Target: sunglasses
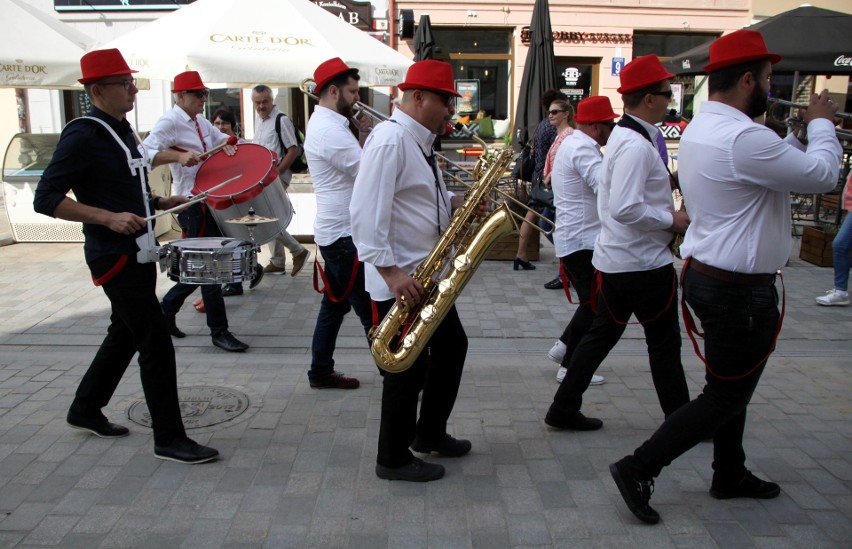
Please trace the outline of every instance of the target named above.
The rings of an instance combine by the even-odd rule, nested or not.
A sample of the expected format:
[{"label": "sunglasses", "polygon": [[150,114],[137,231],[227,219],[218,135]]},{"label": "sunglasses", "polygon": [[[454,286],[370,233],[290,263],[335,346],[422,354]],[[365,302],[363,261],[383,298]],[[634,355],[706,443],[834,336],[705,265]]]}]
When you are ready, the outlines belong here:
[{"label": "sunglasses", "polygon": [[200,98],[204,98],[208,97],[210,91],[206,90],[190,90],[185,92],[186,93],[194,95]]},{"label": "sunglasses", "polygon": [[115,85],[122,86],[125,90],[129,90],[130,86],[135,86],[137,80],[133,79],[114,82],[101,82],[97,85],[104,86]]},{"label": "sunglasses", "polygon": [[552,110],[549,110],[548,113],[550,115],[555,116],[560,113],[565,112],[567,112],[567,110],[561,109],[556,109]]},{"label": "sunglasses", "polygon": [[455,104],[456,97],[452,95],[436,92],[429,90],[421,90],[436,96],[436,97],[440,98],[441,102],[448,108],[452,108]]},{"label": "sunglasses", "polygon": [[665,98],[670,99],[673,97],[673,91],[671,90],[666,90],[668,91],[648,92],[650,95],[667,97]]}]

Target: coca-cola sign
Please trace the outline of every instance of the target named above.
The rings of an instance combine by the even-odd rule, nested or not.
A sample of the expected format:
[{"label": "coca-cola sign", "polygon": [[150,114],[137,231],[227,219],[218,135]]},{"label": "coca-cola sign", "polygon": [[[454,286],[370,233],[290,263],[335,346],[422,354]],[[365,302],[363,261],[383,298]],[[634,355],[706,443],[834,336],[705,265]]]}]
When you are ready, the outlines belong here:
[{"label": "coca-cola sign", "polygon": [[834,66],[852,66],[852,55],[839,55],[834,62]]}]

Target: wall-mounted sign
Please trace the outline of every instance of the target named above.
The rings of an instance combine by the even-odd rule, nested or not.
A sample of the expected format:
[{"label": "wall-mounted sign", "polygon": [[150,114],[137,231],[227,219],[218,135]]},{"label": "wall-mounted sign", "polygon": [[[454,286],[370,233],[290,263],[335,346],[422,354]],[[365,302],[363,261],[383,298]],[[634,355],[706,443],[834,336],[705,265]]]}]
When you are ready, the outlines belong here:
[{"label": "wall-mounted sign", "polygon": [[175,10],[184,5],[191,4],[194,0],[54,0],[54,9],[57,11],[123,11],[164,10]]},{"label": "wall-mounted sign", "polygon": [[[608,44],[632,44],[633,34],[580,32],[570,31],[552,31],[554,42],[581,44],[591,43]],[[531,34],[530,27],[526,26],[521,29],[521,40],[523,44],[529,44],[531,39]]]},{"label": "wall-mounted sign", "polygon": [[612,65],[611,76],[619,76],[621,70],[625,64],[625,58],[621,57],[613,57],[612,61]]},{"label": "wall-mounted sign", "polygon": [[342,0],[310,0],[316,5],[337,16],[342,20],[352,25],[361,30],[368,31],[373,31],[373,25],[372,4],[368,1]]},{"label": "wall-mounted sign", "polygon": [[471,114],[479,112],[480,81],[477,79],[467,79],[463,80],[455,80],[456,91],[461,97],[457,99],[457,106],[456,111],[460,114]]}]

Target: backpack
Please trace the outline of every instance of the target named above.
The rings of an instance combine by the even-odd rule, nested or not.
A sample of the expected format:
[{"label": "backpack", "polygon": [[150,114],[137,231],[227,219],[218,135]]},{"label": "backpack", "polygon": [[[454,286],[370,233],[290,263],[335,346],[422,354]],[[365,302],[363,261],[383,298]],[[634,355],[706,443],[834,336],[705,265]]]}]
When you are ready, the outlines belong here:
[{"label": "backpack", "polygon": [[[308,171],[308,165],[304,151],[304,137],[300,130],[294,127],[294,132],[297,145],[299,149],[299,154],[293,162],[289,169],[294,173],[304,173]],[[287,146],[286,148],[281,137],[281,118],[287,116],[284,114],[279,112],[275,122],[275,130],[281,149],[282,155],[286,152]]]}]

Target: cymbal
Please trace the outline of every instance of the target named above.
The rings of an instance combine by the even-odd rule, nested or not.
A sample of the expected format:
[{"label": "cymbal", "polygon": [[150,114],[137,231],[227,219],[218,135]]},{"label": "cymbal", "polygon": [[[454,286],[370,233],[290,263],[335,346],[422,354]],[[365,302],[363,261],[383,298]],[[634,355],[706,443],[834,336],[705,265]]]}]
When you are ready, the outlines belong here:
[{"label": "cymbal", "polygon": [[252,214],[230,219],[225,220],[226,223],[238,224],[247,225],[255,225],[269,223],[278,221],[278,217],[269,217],[258,215],[250,215]]}]

